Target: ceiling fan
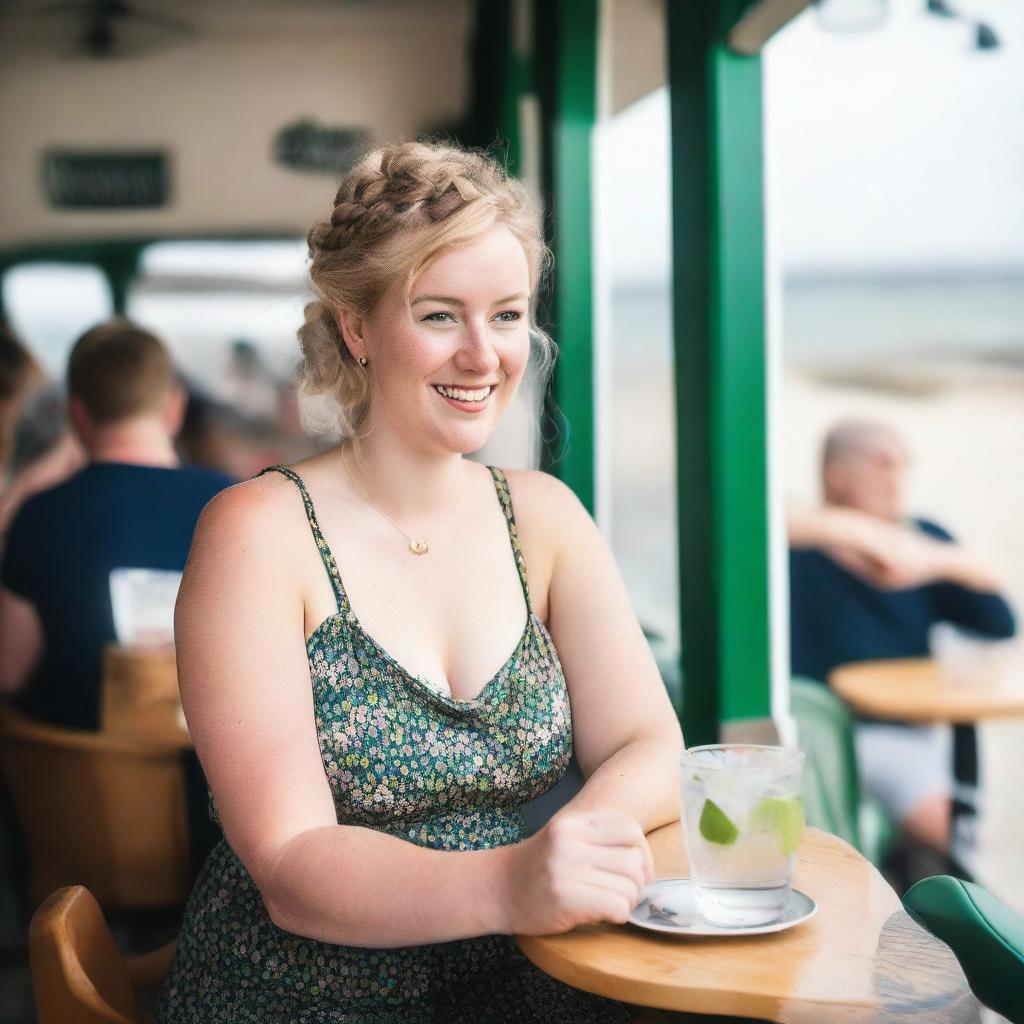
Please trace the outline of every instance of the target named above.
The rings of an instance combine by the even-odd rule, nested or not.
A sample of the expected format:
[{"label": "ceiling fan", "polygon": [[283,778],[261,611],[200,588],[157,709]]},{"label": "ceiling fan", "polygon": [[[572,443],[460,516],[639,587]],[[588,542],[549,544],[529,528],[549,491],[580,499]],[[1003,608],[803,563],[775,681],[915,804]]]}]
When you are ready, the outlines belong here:
[{"label": "ceiling fan", "polygon": [[60,0],[39,6],[34,13],[38,17],[71,20],[78,25],[72,55],[99,60],[138,56],[182,41],[195,35],[197,30],[195,24],[176,17],[147,10],[124,0]]}]

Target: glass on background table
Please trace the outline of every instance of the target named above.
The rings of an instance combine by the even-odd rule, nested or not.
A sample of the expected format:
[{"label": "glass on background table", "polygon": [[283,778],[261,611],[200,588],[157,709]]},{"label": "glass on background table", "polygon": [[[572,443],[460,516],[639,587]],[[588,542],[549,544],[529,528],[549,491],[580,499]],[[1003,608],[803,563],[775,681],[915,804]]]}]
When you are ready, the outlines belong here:
[{"label": "glass on background table", "polygon": [[[778,934],[680,937],[652,933],[629,925],[604,924],[581,927],[560,935],[516,937],[521,949],[536,966],[567,984],[609,998],[670,1012],[730,1016],[799,1024],[918,1022],[925,1024],[966,1024],[979,1021],[979,1007],[951,950],[910,920],[894,891],[870,863],[843,840],[809,827],[798,850],[792,884],[818,902],[818,913],[804,923]],[[691,874],[680,821],[655,830],[649,835],[658,879]]]}]

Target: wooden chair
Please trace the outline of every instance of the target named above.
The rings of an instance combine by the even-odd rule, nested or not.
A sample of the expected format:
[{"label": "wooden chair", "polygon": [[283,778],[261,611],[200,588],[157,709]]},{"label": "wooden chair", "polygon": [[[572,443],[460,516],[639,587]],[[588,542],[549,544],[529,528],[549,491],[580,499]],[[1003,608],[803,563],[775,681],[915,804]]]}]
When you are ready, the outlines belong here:
[{"label": "wooden chair", "polygon": [[102,730],[108,734],[140,737],[177,738],[183,747],[189,744],[181,708],[174,647],[144,648],[111,644],[104,649],[100,720]]},{"label": "wooden chair", "polygon": [[180,751],[172,746],[160,746],[152,742],[53,727],[32,720],[0,704],[0,766],[24,840],[28,862],[28,899],[36,907],[48,894],[65,885],[85,884],[106,909],[127,910],[181,905],[190,890],[189,852],[184,783]]},{"label": "wooden chair", "polygon": [[146,955],[125,958],[118,948],[95,899],[85,886],[72,886],[59,889],[46,899],[33,916],[29,932],[29,955],[38,1024],[143,1024],[159,986],[169,972],[175,949],[174,941]]}]

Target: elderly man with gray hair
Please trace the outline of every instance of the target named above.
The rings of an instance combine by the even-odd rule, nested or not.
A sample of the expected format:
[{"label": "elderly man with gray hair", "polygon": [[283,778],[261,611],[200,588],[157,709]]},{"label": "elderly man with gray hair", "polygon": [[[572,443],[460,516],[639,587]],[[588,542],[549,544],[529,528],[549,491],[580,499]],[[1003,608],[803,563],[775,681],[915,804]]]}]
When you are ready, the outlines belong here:
[{"label": "elderly man with gray hair", "polygon": [[[930,628],[942,621],[991,639],[1006,639],[1015,633],[1014,615],[1000,593],[999,577],[976,555],[956,542],[947,530],[929,520],[908,517],[903,511],[903,491],[909,460],[906,444],[893,430],[877,422],[850,419],[835,426],[825,438],[822,463],[824,506],[789,516],[791,667],[794,674],[824,681],[835,666],[854,661],[928,656]],[[908,835],[943,852],[948,851],[952,783],[950,740],[948,728],[861,721],[856,736],[859,762],[866,789],[882,803]]]}]

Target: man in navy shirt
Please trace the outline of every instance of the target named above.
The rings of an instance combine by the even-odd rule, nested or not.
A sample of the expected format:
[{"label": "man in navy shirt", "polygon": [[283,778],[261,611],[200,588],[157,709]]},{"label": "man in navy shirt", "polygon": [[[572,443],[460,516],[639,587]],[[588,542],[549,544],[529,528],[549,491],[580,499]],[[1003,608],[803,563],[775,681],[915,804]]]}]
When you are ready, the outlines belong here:
[{"label": "man in navy shirt", "polygon": [[210,470],[180,466],[173,446],[187,402],[166,349],[155,336],[123,320],[90,329],[75,345],[68,363],[68,410],[74,429],[88,453],[88,465],[64,482],[29,499],[19,510],[6,537],[0,577],[0,693],[11,697],[25,713],[54,724],[81,729],[98,729],[103,646],[116,639],[110,587],[111,570],[125,568],[182,571],[196,523],[205,504],[233,480]]},{"label": "man in navy shirt", "polygon": [[[835,666],[854,661],[928,656],[931,628],[942,621],[992,639],[1008,638],[1015,633],[1014,616],[1000,592],[1000,580],[982,560],[960,545],[940,526],[927,520],[906,518],[901,510],[908,455],[904,443],[892,430],[874,422],[848,421],[835,426],[826,439],[823,458],[824,508],[789,516],[791,663],[792,673],[825,682]],[[859,723],[856,738],[861,771],[865,784],[909,834],[943,851],[948,846],[951,784],[949,730],[894,724]]]}]

